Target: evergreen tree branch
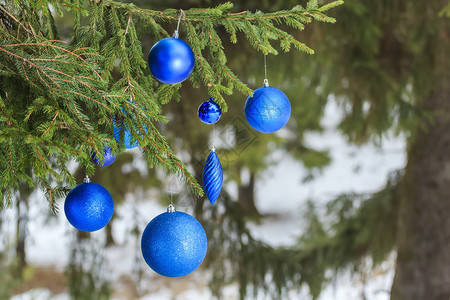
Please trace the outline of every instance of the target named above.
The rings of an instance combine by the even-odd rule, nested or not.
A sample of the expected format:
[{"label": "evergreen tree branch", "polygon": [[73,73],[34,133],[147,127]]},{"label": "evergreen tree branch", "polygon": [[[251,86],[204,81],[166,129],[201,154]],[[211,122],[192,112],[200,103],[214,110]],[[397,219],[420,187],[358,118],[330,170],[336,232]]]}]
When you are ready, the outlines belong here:
[{"label": "evergreen tree branch", "polygon": [[5,14],[11,19],[14,21],[30,35],[34,35],[33,32],[26,27],[18,20],[3,7],[3,5],[0,5],[0,10]]},{"label": "evergreen tree branch", "polygon": [[[91,150],[98,151],[110,145],[118,153],[124,150],[123,141],[125,127],[129,129],[133,140],[139,141],[149,167],[159,165],[181,176],[197,195],[202,195],[202,189],[184,165],[174,154],[159,130],[158,125],[168,120],[161,114],[161,106],[172,99],[180,100],[180,85],[162,85],[150,75],[141,44],[142,34],[139,28],[148,28],[148,35],[156,40],[170,36],[162,24],[172,24],[178,20],[178,10],[154,11],[115,1],[44,0],[38,2],[9,0],[0,9],[0,37],[4,38],[0,45],[0,122],[7,125],[0,127],[0,163],[8,169],[1,169],[2,179],[0,189],[8,204],[12,190],[17,189],[13,182],[30,182],[26,175],[29,167],[46,194],[53,211],[55,195],[64,195],[65,189],[52,188],[53,181],[74,183],[74,178],[67,169],[66,162],[71,156],[86,167],[88,173],[93,173],[93,167],[89,162]],[[279,41],[283,50],[288,51],[293,44],[295,48],[312,53],[310,49],[286,31],[283,25],[302,31],[305,25],[313,20],[334,22],[323,13],[343,1],[336,1],[324,6],[310,5],[305,8],[297,6],[290,10],[270,13],[254,12],[231,12],[233,5],[228,2],[214,8],[185,10],[181,29],[185,32],[196,57],[195,69],[189,80],[194,87],[205,86],[224,111],[228,109],[224,97],[236,89],[248,97],[252,92],[233,72],[228,66],[221,39],[216,30],[220,27],[224,28],[233,43],[238,42],[237,31],[241,33],[255,49],[264,53],[278,53],[272,42]],[[74,30],[70,44],[59,41],[59,35],[52,12],[62,13],[63,9],[73,11],[75,15]],[[113,121],[122,126],[122,131],[118,143],[113,137]],[[90,19],[85,23],[83,18],[88,15]],[[11,142],[14,146],[15,152],[11,152]]]}]

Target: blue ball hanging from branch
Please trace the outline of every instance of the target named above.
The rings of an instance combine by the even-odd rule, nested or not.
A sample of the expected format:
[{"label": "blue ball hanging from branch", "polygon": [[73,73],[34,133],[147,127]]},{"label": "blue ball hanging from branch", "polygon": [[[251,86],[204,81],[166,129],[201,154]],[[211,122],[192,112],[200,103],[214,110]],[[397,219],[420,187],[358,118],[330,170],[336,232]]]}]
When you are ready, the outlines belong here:
[{"label": "blue ball hanging from branch", "polygon": [[161,214],[154,218],[146,227],[142,235],[141,244],[142,255],[147,264],[156,272],[161,275],[169,277],[179,277],[187,275],[191,273],[198,268],[205,258],[207,250],[207,236],[202,226],[195,218],[188,214],[183,212],[176,212],[171,204],[166,212]]},{"label": "blue ball hanging from branch", "polygon": [[204,167],[202,176],[203,186],[207,196],[212,205],[214,204],[218,198],[223,184],[223,173],[221,164],[217,155],[214,149],[212,149],[207,159]]},{"label": "blue ball hanging from branch", "polygon": [[174,37],[166,38],[157,42],[151,49],[148,56],[148,64],[151,72],[158,81],[168,84],[175,84],[180,83],[187,79],[193,71],[195,62],[194,54],[190,46],[184,41]]},{"label": "blue ball hanging from branch", "polygon": [[219,106],[216,102],[213,101],[213,98],[210,98],[210,100],[204,102],[200,105],[198,109],[198,113],[200,120],[204,123],[209,124],[213,124],[217,122],[220,119],[221,115],[221,110]]},{"label": "blue ball hanging from branch", "polygon": [[65,200],[64,206],[64,210],[66,217],[71,224],[74,227],[81,231],[90,232],[96,231],[104,227],[111,220],[114,210],[114,203],[111,195],[108,190],[99,184],[92,183],[87,176],[84,183],[78,185],[70,191]]},{"label": "blue ball hanging from branch", "polygon": [[105,167],[110,165],[115,161],[116,157],[116,155],[113,155],[111,146],[103,149],[104,154],[103,156],[104,160],[102,164],[96,152],[92,151],[91,158],[94,163],[99,166]]},{"label": "blue ball hanging from branch", "polygon": [[290,117],[291,111],[291,106],[288,98],[281,90],[269,86],[267,81],[265,81],[264,86],[254,91],[253,96],[248,98],[245,104],[245,109],[244,109],[246,118],[249,124],[256,130],[263,133],[272,133],[278,131],[286,125]]}]

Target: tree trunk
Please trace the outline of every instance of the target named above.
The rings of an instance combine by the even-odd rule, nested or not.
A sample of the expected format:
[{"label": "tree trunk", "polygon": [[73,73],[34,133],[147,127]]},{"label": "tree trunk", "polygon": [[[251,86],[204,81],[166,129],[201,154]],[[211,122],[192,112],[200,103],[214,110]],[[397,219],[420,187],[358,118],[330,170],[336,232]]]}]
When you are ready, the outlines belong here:
[{"label": "tree trunk", "polygon": [[115,245],[115,242],[114,237],[112,231],[112,224],[115,218],[114,215],[113,216],[110,221],[105,227],[106,243],[105,247],[106,246],[107,247]]},{"label": "tree trunk", "polygon": [[401,188],[401,194],[397,232],[397,248],[398,254],[396,272],[391,292],[391,300],[450,300],[450,294],[450,89],[446,80],[441,79],[432,95],[425,102],[422,108],[433,113],[433,120],[428,124],[427,129],[419,129],[415,138],[408,151],[408,160]]},{"label": "tree trunk", "polygon": [[257,217],[261,216],[257,209],[255,205],[254,189],[255,181],[255,175],[252,171],[250,174],[249,182],[245,185],[241,184],[238,187],[238,203],[239,203],[242,210],[247,216],[253,217]]},{"label": "tree trunk", "polygon": [[90,232],[86,232],[78,230],[76,232],[76,238],[77,242],[82,242],[83,240],[90,239]]},{"label": "tree trunk", "polygon": [[28,198],[32,191],[27,187],[26,188],[22,187],[17,198],[17,213],[16,236],[16,249],[17,269],[19,273],[25,268],[27,264],[26,259],[26,236],[27,232],[28,210]]}]

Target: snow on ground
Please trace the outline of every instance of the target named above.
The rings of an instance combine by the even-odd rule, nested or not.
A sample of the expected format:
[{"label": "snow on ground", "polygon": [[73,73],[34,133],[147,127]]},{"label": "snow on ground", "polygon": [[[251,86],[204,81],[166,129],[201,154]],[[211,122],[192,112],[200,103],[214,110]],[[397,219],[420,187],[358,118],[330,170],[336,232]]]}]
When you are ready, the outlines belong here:
[{"label": "snow on ground", "polygon": [[[276,151],[270,159],[279,162],[268,169],[257,182],[256,189],[257,206],[262,213],[277,214],[267,218],[260,225],[250,224],[251,230],[256,237],[272,245],[293,245],[303,230],[302,216],[306,200],[312,199],[322,204],[341,193],[352,192],[373,192],[383,187],[390,172],[404,167],[406,161],[405,152],[405,142],[403,138],[387,136],[378,148],[371,144],[359,147],[347,143],[344,137],[334,130],[339,117],[337,105],[332,102],[326,108],[324,120],[325,131],[320,134],[307,134],[306,140],[310,146],[319,149],[329,149],[332,156],[332,163],[311,181],[301,182],[307,172],[301,164],[280,151]],[[167,279],[155,274],[145,265],[137,265],[136,261],[142,260],[136,238],[129,234],[136,225],[142,230],[151,219],[165,210],[151,193],[131,197],[115,210],[119,217],[115,222],[113,228],[118,245],[106,252],[109,279],[113,282],[121,281],[125,275],[132,280],[136,279],[136,268],[142,268],[143,274],[138,289],[147,293],[139,299],[146,300],[157,300],[212,299],[208,286],[209,273],[200,270],[182,279]],[[65,219],[64,213],[60,212],[57,217],[48,217],[48,207],[31,204],[31,222],[28,226],[30,239],[28,243],[28,258],[31,263],[37,265],[54,265],[62,271],[69,260],[69,250],[74,238],[75,231]],[[344,272],[336,281],[323,291],[321,300],[362,299],[362,293],[369,300],[387,300],[393,276],[393,266],[395,259],[394,253],[391,259],[374,272],[368,271],[366,278],[356,277]],[[34,289],[16,296],[12,300],[64,300],[69,299],[68,294],[52,295],[48,289]],[[6,216],[2,230],[10,234],[14,233],[14,213],[10,210],[2,213]],[[223,290],[223,299],[238,299],[237,285],[230,285]],[[119,291],[114,299],[126,299],[126,285],[117,283],[116,287]],[[309,299],[304,291],[299,294],[292,292],[289,299]],[[93,235],[95,240],[102,241],[103,235],[102,230]],[[33,203],[43,200],[33,197]]]},{"label": "snow on ground", "polygon": [[301,163],[281,151],[275,151],[269,159],[278,163],[266,170],[256,185],[256,204],[261,213],[266,214],[278,213],[280,215],[267,218],[263,224],[251,227],[257,237],[272,245],[292,245],[302,232],[301,218],[305,208],[306,200],[313,200],[322,205],[340,194],[354,192],[359,193],[375,192],[384,187],[389,173],[404,167],[406,162],[405,143],[403,138],[387,136],[379,147],[370,144],[358,146],[348,144],[345,138],[334,130],[338,121],[337,106],[333,101],[326,107],[323,125],[325,129],[321,134],[308,134],[305,139],[310,147],[320,150],[329,150],[333,162],[311,181],[302,182],[303,177],[308,173]]}]

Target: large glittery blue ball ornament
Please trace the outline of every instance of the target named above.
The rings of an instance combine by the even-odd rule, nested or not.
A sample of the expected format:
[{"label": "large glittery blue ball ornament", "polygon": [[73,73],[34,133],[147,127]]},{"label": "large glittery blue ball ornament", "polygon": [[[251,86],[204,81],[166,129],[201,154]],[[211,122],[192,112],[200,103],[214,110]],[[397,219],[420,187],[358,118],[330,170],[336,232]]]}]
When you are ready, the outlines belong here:
[{"label": "large glittery blue ball ornament", "polygon": [[71,224],[80,231],[91,232],[96,231],[106,226],[112,217],[114,209],[114,203],[112,197],[106,188],[96,183],[88,182],[90,183],[83,183],[78,185],[70,191],[65,200],[64,209],[66,217]]},{"label": "large glittery blue ball ornament", "polygon": [[264,133],[271,133],[277,131],[285,126],[290,118],[291,110],[291,106],[288,98],[282,91],[276,88],[268,86],[265,86],[258,89],[253,92],[253,97],[248,97],[248,98],[245,104],[245,115],[248,122],[255,130]]},{"label": "large glittery blue ball ornament", "polygon": [[202,175],[203,186],[205,190],[207,196],[211,204],[214,204],[218,198],[223,184],[223,175],[222,166],[216,153],[213,149],[209,155],[205,164]]},{"label": "large glittery blue ball ornament", "polygon": [[116,157],[116,156],[112,154],[112,150],[111,147],[108,147],[103,149],[104,155],[104,161],[102,164],[101,161],[95,152],[92,152],[91,158],[92,160],[96,165],[105,167],[110,165],[115,161]]},{"label": "large glittery blue ball ornament", "polygon": [[151,49],[148,56],[148,64],[153,75],[160,82],[168,84],[176,84],[188,79],[194,68],[195,60],[193,51],[187,43],[177,38],[165,38],[165,39],[158,41]]},{"label": "large glittery blue ball ornament", "polygon": [[188,214],[183,212],[171,212],[167,212],[163,213],[154,218],[146,227],[143,233],[141,241],[141,248],[143,256],[147,264],[156,272],[161,275],[169,277],[181,277],[189,274],[198,268],[205,258],[207,250],[207,236],[202,226],[195,218]]},{"label": "large glittery blue ball ornament", "polygon": [[213,101],[213,97],[209,99],[211,100],[203,102],[198,109],[198,113],[200,120],[204,123],[209,124],[213,124],[217,122],[220,118],[221,114],[221,110],[219,106],[216,102]]}]

